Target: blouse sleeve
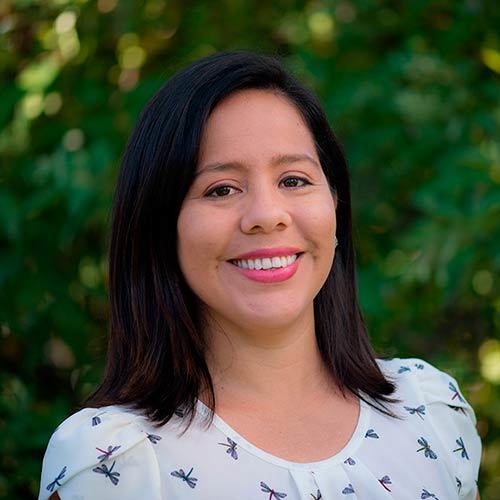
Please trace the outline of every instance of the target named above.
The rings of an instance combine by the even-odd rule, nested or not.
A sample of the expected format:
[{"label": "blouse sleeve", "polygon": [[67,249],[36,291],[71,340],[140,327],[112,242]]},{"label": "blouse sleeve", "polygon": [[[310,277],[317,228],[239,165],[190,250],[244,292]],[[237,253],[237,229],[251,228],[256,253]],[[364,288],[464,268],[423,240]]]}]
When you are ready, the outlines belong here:
[{"label": "blouse sleeve", "polygon": [[418,385],[422,393],[431,422],[451,458],[451,465],[460,499],[475,499],[477,491],[477,481],[481,457],[481,441],[476,428],[476,417],[473,409],[463,396],[458,383],[453,377],[424,361],[416,359],[413,363]]},{"label": "blouse sleeve", "polygon": [[49,441],[43,461],[39,496],[39,500],[46,500],[56,491],[62,500],[70,499],[88,500],[138,499],[136,498],[160,499],[160,486],[159,469],[155,453],[152,446],[151,436],[140,427],[141,417],[125,411],[111,408],[97,409],[88,408],[80,411],[67,419],[56,430]]}]

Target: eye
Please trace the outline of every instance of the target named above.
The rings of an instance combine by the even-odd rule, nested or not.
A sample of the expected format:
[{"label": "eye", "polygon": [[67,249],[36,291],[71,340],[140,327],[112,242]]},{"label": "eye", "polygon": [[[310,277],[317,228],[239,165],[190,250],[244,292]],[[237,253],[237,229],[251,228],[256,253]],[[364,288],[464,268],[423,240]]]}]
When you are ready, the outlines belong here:
[{"label": "eye", "polygon": [[284,187],[293,188],[302,187],[306,185],[310,185],[311,183],[307,180],[301,177],[291,176],[282,180],[282,183],[286,186]]},{"label": "eye", "polygon": [[234,193],[231,193],[231,190],[236,191],[236,189],[231,186],[227,185],[220,185],[213,188],[208,192],[205,195],[205,197],[219,198],[226,197]]}]

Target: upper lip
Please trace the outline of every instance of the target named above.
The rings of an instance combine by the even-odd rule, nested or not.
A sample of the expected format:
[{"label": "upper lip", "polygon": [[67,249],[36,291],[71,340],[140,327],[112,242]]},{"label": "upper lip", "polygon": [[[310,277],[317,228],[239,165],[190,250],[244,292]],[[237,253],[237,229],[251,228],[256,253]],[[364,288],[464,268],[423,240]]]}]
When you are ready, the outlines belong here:
[{"label": "upper lip", "polygon": [[267,248],[257,249],[237,256],[229,260],[238,260],[270,258],[275,257],[288,256],[303,252],[300,248],[290,247],[276,247],[274,248]]}]

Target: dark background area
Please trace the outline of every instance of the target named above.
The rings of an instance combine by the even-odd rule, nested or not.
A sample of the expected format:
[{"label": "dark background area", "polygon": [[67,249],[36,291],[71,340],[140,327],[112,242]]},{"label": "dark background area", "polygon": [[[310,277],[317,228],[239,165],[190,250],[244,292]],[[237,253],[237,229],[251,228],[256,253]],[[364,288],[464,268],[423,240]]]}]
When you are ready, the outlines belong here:
[{"label": "dark background area", "polygon": [[43,453],[51,432],[97,384],[102,370],[107,329],[106,254],[110,206],[121,153],[139,111],[171,73],[193,60],[221,49],[248,49],[281,55],[289,69],[318,94],[349,159],[352,178],[360,298],[372,340],[380,355],[421,357],[454,375],[476,412],[484,447],[479,486],[483,500],[500,498],[500,295],[498,285],[500,262],[500,9],[497,1],[451,0],[228,1],[4,0],[0,9],[0,498],[29,499],[36,497]]}]

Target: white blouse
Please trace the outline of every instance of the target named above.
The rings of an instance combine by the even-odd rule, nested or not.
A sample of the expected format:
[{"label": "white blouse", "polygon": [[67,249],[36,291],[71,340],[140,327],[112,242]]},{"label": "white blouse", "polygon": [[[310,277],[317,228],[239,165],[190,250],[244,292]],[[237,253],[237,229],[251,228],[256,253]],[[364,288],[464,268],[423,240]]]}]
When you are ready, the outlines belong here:
[{"label": "white blouse", "polygon": [[481,442],[475,427],[476,420],[473,410],[463,397],[456,380],[421,359],[377,360],[382,371],[398,385],[394,396],[402,401],[389,407],[403,418],[397,419],[385,415],[361,401],[359,420],[352,436],[343,449],[330,458],[312,463],[296,463],[274,456],[253,445],[217,416],[207,429],[204,418],[209,409],[198,401],[194,422],[183,435],[181,412],[164,426],[157,428],[139,412],[118,406],[84,409],[65,420],[52,435],[43,462],[39,500],[46,500],[56,490],[62,500],[164,499],[169,500],[201,499],[206,500],[256,500],[381,499],[467,499],[474,500],[477,492],[477,479],[481,453]]}]

